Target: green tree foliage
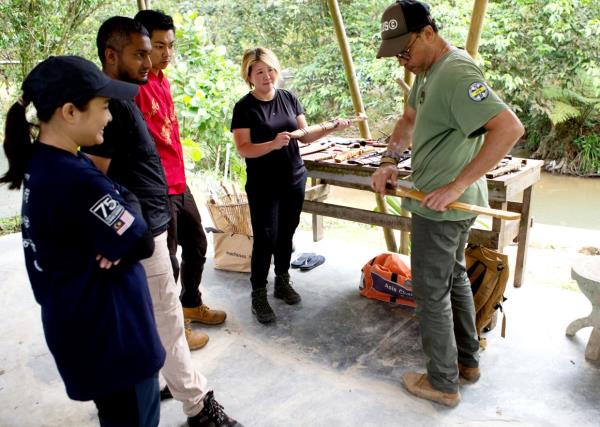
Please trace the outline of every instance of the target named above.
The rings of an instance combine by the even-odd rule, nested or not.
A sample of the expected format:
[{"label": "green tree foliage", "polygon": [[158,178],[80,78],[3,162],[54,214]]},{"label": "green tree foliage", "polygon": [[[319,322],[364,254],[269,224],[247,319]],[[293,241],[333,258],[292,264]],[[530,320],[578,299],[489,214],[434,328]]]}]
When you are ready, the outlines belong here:
[{"label": "green tree foliage", "polygon": [[[177,44],[177,59],[175,65],[166,70],[170,79],[173,97],[179,118],[182,141],[189,165],[222,171],[225,163],[227,144],[232,141],[229,125],[234,104],[243,92],[242,80],[239,76],[238,67],[225,56],[227,52],[224,46],[211,44],[204,19],[195,12],[188,12],[184,14],[174,14]],[[231,147],[231,166],[237,174],[241,171],[240,160],[235,154],[235,148]]]},{"label": "green tree foliage", "polygon": [[543,158],[561,160],[561,172],[577,172],[582,144],[572,144],[574,140],[583,141],[589,136],[597,135],[600,129],[600,66],[599,62],[600,28],[600,2],[596,0],[507,0],[490,3],[489,16],[482,41],[481,52],[488,75],[492,84],[510,102],[526,125],[529,147],[537,150],[536,155]]},{"label": "green tree foliage", "polygon": [[0,58],[5,61],[18,61],[17,67],[6,69],[18,71],[11,77],[18,81],[22,80],[38,61],[51,55],[62,54],[68,50],[68,46],[80,26],[86,18],[94,13],[102,2],[98,0],[65,0],[61,1],[43,0],[5,0],[0,3],[0,15],[4,24],[0,33]]}]

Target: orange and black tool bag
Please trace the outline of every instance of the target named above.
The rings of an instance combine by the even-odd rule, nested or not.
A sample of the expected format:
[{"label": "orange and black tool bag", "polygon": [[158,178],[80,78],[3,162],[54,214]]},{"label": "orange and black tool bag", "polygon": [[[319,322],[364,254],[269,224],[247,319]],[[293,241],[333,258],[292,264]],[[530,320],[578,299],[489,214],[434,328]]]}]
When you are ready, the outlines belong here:
[{"label": "orange and black tool bag", "polygon": [[404,263],[399,255],[394,253],[383,253],[370,260],[362,269],[362,273],[361,282],[359,287],[361,295],[370,298],[379,300],[398,305],[408,306],[414,308],[415,304],[412,291],[411,274],[410,268]]}]

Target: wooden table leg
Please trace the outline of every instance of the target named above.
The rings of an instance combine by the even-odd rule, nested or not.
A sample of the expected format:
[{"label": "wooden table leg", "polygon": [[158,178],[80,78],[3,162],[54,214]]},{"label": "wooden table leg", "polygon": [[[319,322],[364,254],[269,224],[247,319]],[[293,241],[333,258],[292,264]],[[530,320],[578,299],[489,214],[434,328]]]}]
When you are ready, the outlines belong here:
[{"label": "wooden table leg", "polygon": [[[324,236],[323,217],[312,213],[312,224],[313,242],[317,242],[323,239]],[[311,178],[311,182],[312,186],[316,186],[316,185],[321,183],[321,179],[315,178]]]},{"label": "wooden table leg", "polygon": [[518,246],[514,277],[514,287],[519,288],[523,282],[523,277],[526,265],[527,251],[529,240],[529,232],[532,225],[532,221],[530,207],[532,196],[533,186],[530,186],[523,191],[523,197],[521,213],[521,217],[518,236]]},{"label": "wooden table leg", "polygon": [[[506,239],[503,238],[504,235],[505,221],[494,217],[492,220],[492,231],[497,232],[499,237],[497,247],[490,248],[498,251],[503,253],[505,241]],[[489,206],[495,209],[506,210],[508,205],[506,201],[503,202],[499,201],[490,201]]]}]

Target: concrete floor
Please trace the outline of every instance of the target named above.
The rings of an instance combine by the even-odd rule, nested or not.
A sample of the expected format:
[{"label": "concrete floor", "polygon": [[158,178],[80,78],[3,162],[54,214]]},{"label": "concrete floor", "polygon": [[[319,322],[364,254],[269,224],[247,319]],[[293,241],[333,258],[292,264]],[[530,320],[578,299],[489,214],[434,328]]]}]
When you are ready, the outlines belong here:
[{"label": "concrete floor", "polygon": [[[588,314],[591,306],[580,293],[526,283],[522,289],[507,289],[507,339],[500,338],[498,329],[488,334],[488,348],[481,356],[482,377],[479,383],[461,388],[462,402],[456,409],[450,409],[412,397],[400,385],[402,371],[425,368],[417,325],[410,311],[359,297],[357,290],[361,266],[381,250],[328,239],[313,244],[308,233],[302,232],[294,239],[299,252],[317,252],[328,258],[324,265],[305,273],[293,271],[292,278],[303,297],[302,303],[291,307],[271,298],[279,320],[272,326],[264,326],[256,322],[250,312],[250,289],[247,275],[213,270],[210,256],[203,281],[205,303],[228,311],[228,321],[222,326],[201,328],[212,337],[206,348],[193,353],[196,365],[208,378],[217,398],[228,412],[247,427],[318,426],[505,426],[509,423],[526,426],[598,426],[600,418],[600,368],[584,360],[584,352],[590,329],[581,330],[573,340],[564,336],[565,329],[570,321]],[[38,306],[34,300],[24,271],[19,234],[0,238],[0,314],[0,426],[97,426],[94,404],[69,401],[43,337]],[[161,405],[161,427],[186,426],[179,402],[167,401]]]}]

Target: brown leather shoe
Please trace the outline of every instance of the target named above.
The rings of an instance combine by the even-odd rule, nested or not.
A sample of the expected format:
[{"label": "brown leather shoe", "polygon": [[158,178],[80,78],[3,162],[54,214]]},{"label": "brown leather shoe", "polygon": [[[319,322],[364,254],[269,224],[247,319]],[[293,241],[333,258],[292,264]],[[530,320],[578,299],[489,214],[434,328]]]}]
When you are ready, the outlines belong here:
[{"label": "brown leather shoe", "polygon": [[183,307],[184,318],[193,322],[197,322],[210,325],[216,325],[221,324],[225,321],[226,317],[226,312],[219,310],[213,310],[203,304],[196,307],[189,308]]},{"label": "brown leather shoe", "polygon": [[460,393],[458,392],[452,393],[444,392],[434,389],[429,382],[426,374],[423,374],[415,372],[407,372],[402,375],[402,380],[407,390],[414,395],[449,407],[456,407],[460,401]]},{"label": "brown leather shoe", "polygon": [[209,340],[209,336],[203,332],[197,331],[192,330],[190,326],[190,321],[185,320],[185,334],[186,340],[188,344],[189,350],[191,351],[199,349],[203,347],[207,344]]},{"label": "brown leather shoe", "polygon": [[465,366],[458,362],[459,376],[463,379],[468,383],[474,383],[478,381],[481,375],[480,367],[471,368]]}]

